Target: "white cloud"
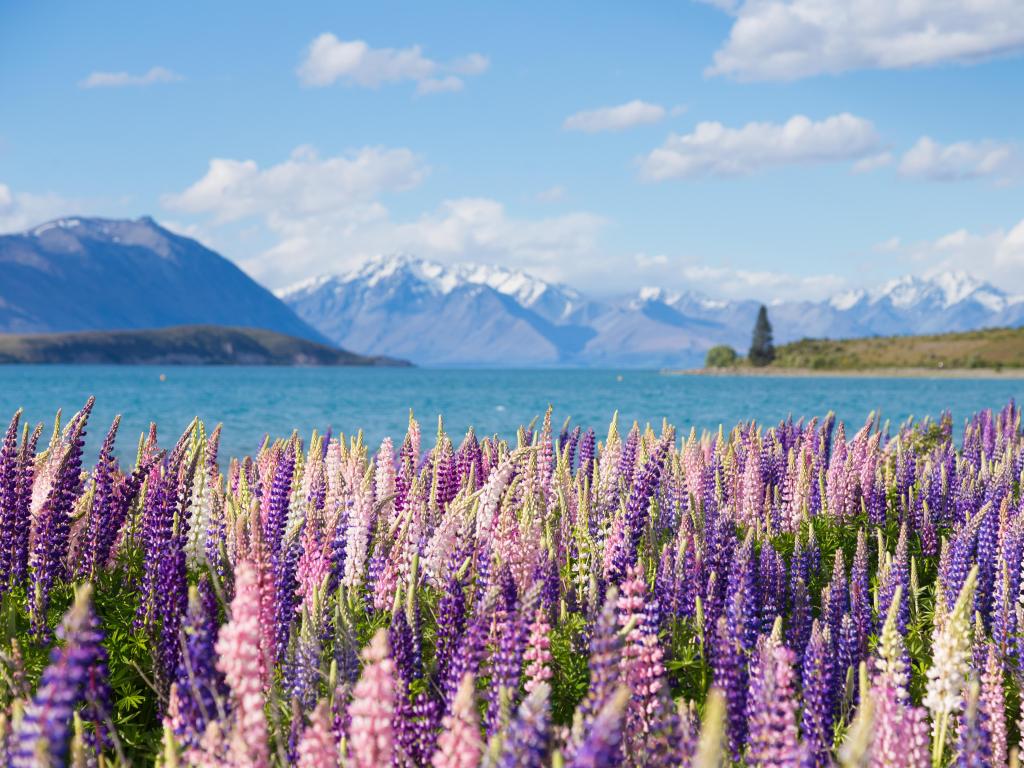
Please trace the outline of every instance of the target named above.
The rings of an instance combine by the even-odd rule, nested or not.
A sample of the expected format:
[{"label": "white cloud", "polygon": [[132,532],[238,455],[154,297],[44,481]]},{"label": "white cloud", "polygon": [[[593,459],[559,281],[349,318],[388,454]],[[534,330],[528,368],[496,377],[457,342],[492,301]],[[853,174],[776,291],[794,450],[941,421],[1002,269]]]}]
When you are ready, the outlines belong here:
[{"label": "white cloud", "polygon": [[961,270],[988,281],[1000,288],[1012,293],[1024,293],[1024,219],[1008,229],[999,229],[980,233],[962,229],[951,232],[932,240],[913,243],[904,243],[894,239],[893,251],[908,261],[914,269],[928,275],[957,270]]},{"label": "white cloud", "polygon": [[53,194],[39,194],[15,192],[6,184],[0,183],[0,233],[20,232],[29,229],[46,221],[82,211],[83,203]]},{"label": "white cloud", "polygon": [[307,87],[325,87],[340,81],[349,85],[371,88],[402,82],[415,82],[419,93],[425,94],[461,90],[464,84],[462,77],[479,75],[489,67],[489,59],[478,53],[473,53],[448,63],[441,63],[423,55],[422,49],[418,44],[405,49],[373,48],[363,40],[342,41],[332,33],[324,33],[315,38],[306,50],[304,58],[297,71],[300,82]]},{"label": "white cloud", "polygon": [[568,193],[567,189],[561,185],[555,185],[539,192],[536,196],[540,202],[551,203],[558,202],[564,200]]},{"label": "white cloud", "polygon": [[860,174],[867,173],[891,165],[893,161],[892,153],[888,152],[883,152],[876,154],[867,156],[857,161],[853,166],[853,172]]},{"label": "white cloud", "polygon": [[900,174],[908,177],[939,181],[952,181],[990,177],[1006,177],[1012,174],[1018,164],[1018,155],[1013,145],[994,141],[960,142],[946,145],[940,144],[927,137],[923,137],[903,155],[898,168]]},{"label": "white cloud", "polygon": [[93,72],[79,84],[81,88],[89,89],[103,87],[145,86],[155,84],[177,82],[183,80],[182,76],[164,67],[156,66],[142,74],[136,75],[125,72]]},{"label": "white cloud", "polygon": [[730,128],[718,122],[701,122],[688,134],[671,134],[662,146],[652,151],[641,163],[642,176],[653,181],[677,178],[744,175],[777,166],[851,160],[868,156],[878,147],[878,137],[871,122],[844,112],[816,122],[802,115],[793,116],[785,124],[753,122],[739,128]]},{"label": "white cloud", "polygon": [[366,147],[344,155],[322,158],[311,147],[296,148],[287,161],[262,169],[252,160],[212,159],[205,175],[181,193],[164,196],[162,203],[169,209],[194,214],[211,214],[221,223],[257,215],[273,215],[287,218],[308,216],[370,204],[383,193],[408,190],[420,183],[430,170],[411,150]]},{"label": "white cloud", "polygon": [[1024,50],[1024,4],[1017,0],[746,0],[742,4],[721,0],[708,1],[736,16],[728,39],[715,54],[707,73],[745,80],[789,80],[808,76],[859,69],[892,69],[934,65],[946,62],[969,62]]},{"label": "white cloud", "polygon": [[578,112],[566,118],[562,129],[590,133],[625,130],[632,127],[659,122],[666,116],[666,109],[662,106],[637,99],[621,105]]},{"label": "white cloud", "polygon": [[[352,267],[366,258],[383,253],[406,252],[453,261],[475,259],[529,268],[542,276],[558,278],[597,252],[597,236],[606,224],[603,218],[583,211],[533,219],[512,216],[500,202],[486,198],[460,198],[447,200],[437,209],[412,218],[395,219],[381,200],[385,195],[411,189],[425,177],[428,168],[406,149],[365,148],[337,157],[321,158],[309,148],[300,147],[285,162],[262,169],[252,160],[212,159],[205,175],[181,193],[163,196],[166,209],[200,217],[202,230],[219,237],[218,230],[234,222],[248,221],[260,225],[263,244],[238,261],[255,276],[276,287],[319,273]],[[175,225],[182,231],[196,223],[185,221]]]}]

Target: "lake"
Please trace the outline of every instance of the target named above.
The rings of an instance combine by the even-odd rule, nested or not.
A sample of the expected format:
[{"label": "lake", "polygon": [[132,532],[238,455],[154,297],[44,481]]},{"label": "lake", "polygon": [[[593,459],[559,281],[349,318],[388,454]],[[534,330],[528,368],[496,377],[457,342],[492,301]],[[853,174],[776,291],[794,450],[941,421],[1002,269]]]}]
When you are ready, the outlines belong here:
[{"label": "lake", "polygon": [[666,417],[684,433],[693,425],[700,429],[752,419],[771,424],[790,414],[812,416],[834,410],[839,418],[858,426],[873,409],[894,421],[952,410],[957,427],[974,410],[1002,406],[1010,398],[1023,399],[1024,379],[982,379],[729,377],[671,376],[652,371],[620,370],[484,370],[345,368],[41,366],[0,366],[0,417],[4,422],[21,406],[29,420],[50,423],[58,406],[70,415],[93,393],[97,400],[88,443],[93,452],[115,413],[123,414],[119,453],[133,457],[137,437],[153,420],[158,423],[163,444],[170,445],[195,415],[211,425],[223,422],[222,456],[254,453],[266,433],[282,437],[297,428],[305,437],[314,429],[350,433],[361,427],[373,444],[387,434],[401,440],[411,407],[422,424],[425,444],[430,444],[438,413],[444,415],[447,429],[456,442],[470,424],[482,435],[497,432],[513,438],[516,427],[554,405],[556,427],[567,417],[603,435],[613,411],[619,410],[621,422],[659,423]]}]

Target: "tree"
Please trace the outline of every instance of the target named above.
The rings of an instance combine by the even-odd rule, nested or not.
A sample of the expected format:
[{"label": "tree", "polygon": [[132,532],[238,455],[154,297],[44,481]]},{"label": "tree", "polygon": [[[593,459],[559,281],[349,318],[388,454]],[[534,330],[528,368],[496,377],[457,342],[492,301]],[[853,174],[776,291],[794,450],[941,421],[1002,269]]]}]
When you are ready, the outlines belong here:
[{"label": "tree", "polygon": [[759,310],[753,332],[751,346],[748,354],[748,358],[751,364],[759,367],[768,365],[775,359],[775,351],[772,336],[772,328],[768,318],[766,306],[762,305]]},{"label": "tree", "polygon": [[717,345],[708,350],[706,357],[705,364],[705,368],[730,368],[736,366],[738,359],[738,354],[733,348],[727,345]]}]

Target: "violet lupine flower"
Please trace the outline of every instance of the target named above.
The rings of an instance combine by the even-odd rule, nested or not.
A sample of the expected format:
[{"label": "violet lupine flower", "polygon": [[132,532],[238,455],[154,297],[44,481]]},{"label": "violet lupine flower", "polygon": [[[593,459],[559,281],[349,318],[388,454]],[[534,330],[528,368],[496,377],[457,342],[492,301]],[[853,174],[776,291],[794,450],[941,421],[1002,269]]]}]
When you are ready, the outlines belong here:
[{"label": "violet lupine flower", "polygon": [[883,573],[882,583],[879,592],[879,614],[880,620],[888,614],[890,603],[898,587],[901,591],[902,598],[897,613],[898,629],[901,635],[905,634],[909,617],[909,569],[907,545],[907,529],[905,523],[901,528],[894,555]]},{"label": "violet lupine flower", "polygon": [[607,700],[592,722],[582,741],[567,763],[568,768],[616,768],[622,763],[622,749],[621,745],[625,711],[631,695],[629,689],[622,685],[611,698]]},{"label": "violet lupine flower", "polygon": [[433,679],[436,685],[444,685],[449,679],[449,670],[456,647],[465,630],[466,624],[466,600],[461,581],[456,573],[451,573],[445,584],[445,590],[439,601],[435,637],[435,663]]},{"label": "violet lupine flower", "polygon": [[184,634],[184,648],[178,668],[175,683],[178,697],[175,736],[187,747],[196,747],[208,723],[221,714],[218,708],[227,696],[223,677],[215,667],[215,647],[218,628],[216,597],[208,580],[204,577],[197,586],[190,589],[188,610],[182,630]]},{"label": "violet lupine flower", "polygon": [[588,429],[581,439],[579,447],[579,468],[577,472],[577,476],[588,480],[592,478],[595,456],[596,435],[593,429]]},{"label": "violet lupine flower", "polygon": [[984,722],[984,713],[979,705],[979,684],[975,681],[970,683],[966,697],[966,705],[964,715],[960,723],[955,763],[958,768],[989,768],[993,765],[989,741]]},{"label": "violet lupine flower", "polygon": [[394,751],[393,715],[395,711],[397,682],[395,665],[389,654],[386,630],[379,629],[362,655],[364,664],[363,671],[353,691],[352,701],[349,706],[350,726],[350,751],[351,765],[355,768],[381,768],[390,765]]},{"label": "violet lupine flower", "polygon": [[581,744],[586,732],[592,725],[599,713],[620,687],[622,651],[622,639],[618,632],[618,590],[611,586],[606,596],[604,605],[590,634],[589,676],[590,682],[588,689],[577,708],[568,751],[568,756]]},{"label": "violet lupine flower", "polygon": [[31,559],[31,580],[32,596],[29,602],[32,634],[38,639],[46,638],[47,633],[47,616],[51,589],[55,581],[64,579],[67,574],[67,559],[72,514],[75,502],[82,491],[81,462],[86,424],[95,400],[91,397],[68,426],[65,439],[61,441],[62,455],[57,466],[51,487],[35,521],[34,542]]},{"label": "violet lupine flower", "polygon": [[511,590],[510,594],[505,594],[502,599],[503,607],[496,611],[492,631],[497,634],[495,647],[490,659],[491,683],[491,696],[486,722],[488,736],[497,733],[502,717],[514,707],[518,696],[527,632],[525,622],[520,615],[516,605],[515,588],[510,572],[507,567],[503,571],[502,582],[506,590]]},{"label": "violet lupine flower", "polygon": [[478,715],[474,700],[475,681],[473,674],[467,674],[460,683],[450,713],[443,718],[441,732],[437,739],[437,748],[431,760],[432,768],[478,768],[483,752]]},{"label": "violet lupine flower", "polygon": [[809,765],[819,768],[829,765],[829,754],[832,744],[832,732],[834,697],[831,651],[827,628],[815,621],[812,628],[811,637],[804,654],[802,673],[803,695],[803,708],[801,720],[801,728],[808,751]]},{"label": "violet lupine flower", "polygon": [[470,623],[458,642],[456,651],[449,666],[448,676],[445,685],[445,692],[446,712],[450,712],[460,683],[466,674],[477,675],[484,655],[491,622],[488,610],[483,610]]},{"label": "violet lupine flower", "polygon": [[550,686],[546,683],[541,683],[522,702],[505,732],[502,751],[497,763],[497,768],[544,768],[550,744]]},{"label": "violet lupine flower", "polygon": [[804,758],[805,750],[799,739],[797,724],[797,704],[793,668],[795,654],[774,638],[763,636],[751,667],[749,696],[747,702],[748,740],[746,759],[749,764],[761,768],[799,768]]},{"label": "violet lupine flower", "polygon": [[268,728],[263,705],[263,688],[260,671],[263,661],[263,652],[260,646],[260,597],[257,571],[249,561],[241,560],[235,565],[235,595],[231,604],[230,621],[221,627],[215,648],[218,658],[216,667],[224,676],[233,698],[234,723],[231,736],[230,752],[235,764],[264,768],[269,766]]},{"label": "violet lupine flower", "polygon": [[73,713],[83,699],[95,708],[104,705],[101,701],[88,702],[91,690],[98,691],[99,679],[105,677],[106,654],[101,645],[102,637],[91,603],[91,587],[87,585],[77,589],[74,604],[65,616],[57,633],[64,643],[51,651],[49,664],[43,672],[36,694],[28,704],[13,736],[14,742],[10,759],[11,768],[33,768],[40,765],[64,765],[68,753]]},{"label": "violet lupine flower", "polygon": [[[727,732],[729,747],[734,759],[738,760],[745,742],[746,734],[747,659],[739,639],[726,618],[722,617],[718,621],[717,629],[714,638],[714,648],[712,656],[712,665],[714,673],[714,685],[722,691],[725,697],[728,728]],[[743,598],[738,593],[734,598],[734,602]]]},{"label": "violet lupine flower", "polygon": [[869,588],[870,583],[869,578],[866,540],[863,529],[858,529],[857,543],[850,576],[850,613],[857,631],[857,663],[866,654],[868,640],[872,627],[872,609]]},{"label": "violet lupine flower", "polygon": [[22,411],[19,409],[13,416],[0,446],[0,596],[9,588],[11,579],[11,560],[15,544],[13,540],[17,526],[17,515],[19,511],[18,498],[18,489],[21,479],[21,470],[18,453],[18,429]]},{"label": "violet lupine flower", "polygon": [[296,748],[297,758],[296,764],[297,768],[337,768],[339,761],[338,747],[333,731],[326,702],[321,701],[312,713],[309,723],[304,730]]},{"label": "violet lupine flower", "polygon": [[114,444],[121,418],[119,414],[114,420],[101,446],[93,480],[93,497],[88,514],[85,536],[86,544],[78,554],[76,573],[78,577],[93,576],[96,569],[97,546],[100,535],[100,530],[108,514],[110,504],[114,501],[117,461],[113,454]]}]

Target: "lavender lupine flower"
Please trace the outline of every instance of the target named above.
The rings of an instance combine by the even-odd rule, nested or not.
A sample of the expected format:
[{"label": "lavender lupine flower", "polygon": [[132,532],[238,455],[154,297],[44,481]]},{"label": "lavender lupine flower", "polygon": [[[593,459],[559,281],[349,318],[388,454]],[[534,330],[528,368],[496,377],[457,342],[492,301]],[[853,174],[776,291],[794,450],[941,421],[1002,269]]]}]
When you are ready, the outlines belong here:
[{"label": "lavender lupine flower", "polygon": [[442,721],[442,731],[437,740],[437,748],[431,760],[433,768],[478,768],[483,750],[483,745],[481,741],[479,720],[474,701],[475,684],[473,675],[467,674],[460,684],[453,703],[452,710]]},{"label": "lavender lupine flower", "polygon": [[832,732],[834,695],[830,645],[827,628],[815,621],[813,626],[810,640],[804,654],[802,672],[803,694],[803,709],[801,719],[801,729],[807,746],[810,765],[820,768],[828,765],[828,757],[832,743]]},{"label": "lavender lupine flower", "polygon": [[629,689],[623,686],[606,702],[593,720],[581,743],[567,763],[568,768],[617,768],[622,762],[621,744],[625,710],[631,695]]},{"label": "lavender lupine flower", "polygon": [[220,715],[226,698],[226,689],[223,677],[215,667],[215,647],[218,627],[216,597],[208,580],[204,578],[197,587],[190,588],[188,610],[182,631],[184,636],[184,648],[178,668],[175,683],[178,693],[178,711],[176,721],[175,736],[187,747],[196,747],[208,723]]},{"label": "lavender lupine flower", "polygon": [[960,710],[962,703],[962,692],[968,677],[970,662],[970,635],[969,612],[972,606],[977,571],[976,567],[971,569],[958,596],[952,611],[934,630],[932,643],[933,663],[927,672],[928,680],[923,704],[931,711],[933,719],[933,763],[940,764],[948,734],[950,718]]},{"label": "lavender lupine flower", "polygon": [[578,706],[572,738],[572,746],[578,747],[597,716],[619,688],[621,675],[622,639],[618,632],[618,619],[617,606],[619,594],[616,588],[612,587],[608,591],[602,610],[591,633],[589,662],[590,684],[584,697]]},{"label": "lavender lupine flower", "polygon": [[497,762],[498,768],[541,768],[545,765],[550,743],[550,686],[546,683],[541,683],[525,698],[508,727],[504,736],[502,752]]},{"label": "lavender lupine flower", "polygon": [[394,747],[393,716],[396,704],[396,668],[389,655],[386,631],[382,629],[377,631],[369,646],[363,652],[364,669],[353,691],[353,699],[349,707],[351,756],[352,765],[358,768],[380,768],[391,763]]},{"label": "lavender lupine flower", "polygon": [[[87,585],[76,590],[75,602],[64,618],[58,633],[64,644],[51,650],[49,664],[43,673],[36,693],[27,706],[15,732],[10,763],[13,768],[30,768],[41,765],[63,765],[66,759],[71,735],[72,715],[78,705],[97,694],[100,678],[105,678],[106,655],[101,645],[102,637],[91,603],[92,588]],[[92,706],[103,706],[101,701],[93,701]]]},{"label": "lavender lupine flower", "polygon": [[750,673],[750,690],[747,704],[748,734],[747,763],[764,768],[796,768],[803,762],[805,751],[799,739],[797,724],[797,700],[794,685],[793,663],[796,655],[774,637],[768,636],[761,639]]},{"label": "lavender lupine flower", "polygon": [[221,627],[215,649],[218,657],[217,668],[224,676],[233,698],[234,723],[230,746],[231,757],[236,763],[261,768],[269,767],[268,728],[263,705],[263,688],[260,671],[263,663],[263,652],[260,646],[260,598],[257,572],[251,563],[241,560],[235,566],[235,595],[231,605],[231,620]]}]

